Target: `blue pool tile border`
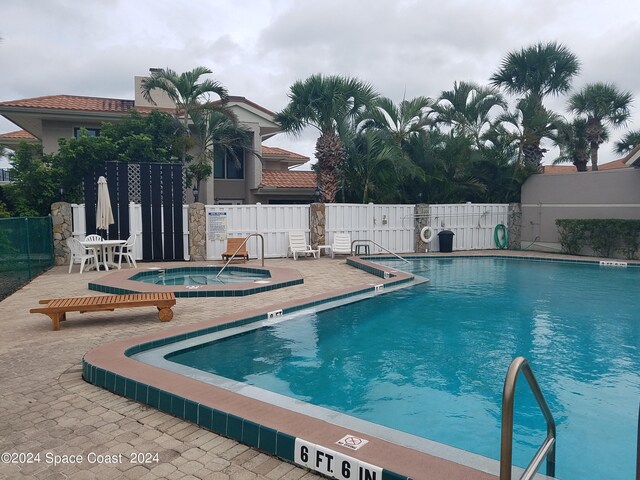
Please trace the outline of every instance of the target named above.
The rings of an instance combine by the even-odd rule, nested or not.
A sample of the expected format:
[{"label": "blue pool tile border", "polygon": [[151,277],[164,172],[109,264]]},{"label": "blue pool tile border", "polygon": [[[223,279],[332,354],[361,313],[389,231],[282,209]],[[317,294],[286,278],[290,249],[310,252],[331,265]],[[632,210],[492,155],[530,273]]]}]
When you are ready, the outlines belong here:
[{"label": "blue pool tile border", "polygon": [[[94,385],[130,399],[149,406],[213,432],[257,449],[286,461],[294,463],[296,437],[238,416],[218,410],[146,384],[113,373],[88,363],[83,357],[82,374],[84,380]],[[382,480],[412,480],[411,478],[383,468]]]}]

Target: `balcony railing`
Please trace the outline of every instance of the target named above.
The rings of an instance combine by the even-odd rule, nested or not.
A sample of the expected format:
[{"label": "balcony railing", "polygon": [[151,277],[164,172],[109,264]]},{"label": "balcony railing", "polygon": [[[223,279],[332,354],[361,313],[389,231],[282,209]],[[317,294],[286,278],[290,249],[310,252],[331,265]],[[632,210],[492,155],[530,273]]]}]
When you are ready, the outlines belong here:
[{"label": "balcony railing", "polygon": [[12,181],[11,174],[11,169],[2,169],[4,168],[0,169],[0,182],[8,182]]}]

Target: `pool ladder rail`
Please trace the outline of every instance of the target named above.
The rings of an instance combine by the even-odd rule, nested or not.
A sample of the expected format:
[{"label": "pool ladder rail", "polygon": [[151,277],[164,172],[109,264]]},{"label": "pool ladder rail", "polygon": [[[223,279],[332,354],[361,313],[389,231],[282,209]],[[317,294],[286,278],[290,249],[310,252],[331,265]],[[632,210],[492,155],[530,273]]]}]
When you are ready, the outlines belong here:
[{"label": "pool ladder rail", "polygon": [[360,243],[369,242],[388,253],[396,257],[406,263],[410,263],[409,260],[408,260],[393,252],[374,241],[370,239],[365,239],[363,240],[353,240],[351,243],[351,255],[355,254],[354,253],[354,246],[356,243]]},{"label": "pool ladder rail", "polygon": [[512,454],[514,403],[516,382],[518,374],[522,371],[546,420],[547,426],[547,436],[520,478],[520,480],[529,480],[534,477],[542,461],[546,458],[546,476],[555,477],[555,455],[556,433],[555,421],[531,368],[525,358],[520,356],[513,360],[506,374],[503,392],[501,432],[500,465],[500,480],[512,480]]},{"label": "pool ladder rail", "polygon": [[235,257],[238,253],[246,244],[250,237],[260,237],[261,241],[261,251],[262,255],[261,259],[262,263],[262,267],[264,267],[264,238],[262,234],[256,233],[250,233],[238,247],[236,251],[231,256],[217,274],[216,279],[219,277],[229,264]]}]

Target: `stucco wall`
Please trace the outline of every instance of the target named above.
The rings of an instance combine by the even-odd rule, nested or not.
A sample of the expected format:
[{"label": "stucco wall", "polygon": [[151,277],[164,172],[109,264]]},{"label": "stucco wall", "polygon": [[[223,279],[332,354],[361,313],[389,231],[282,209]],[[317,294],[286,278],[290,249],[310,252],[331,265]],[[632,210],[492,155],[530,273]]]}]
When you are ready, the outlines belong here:
[{"label": "stucco wall", "polygon": [[560,247],[555,220],[563,218],[569,219],[606,218],[631,219],[640,219],[640,169],[625,168],[623,169],[550,175],[533,175],[523,184],[521,201],[522,205],[521,244],[524,248],[535,241],[540,250],[546,247],[554,250]]},{"label": "stucco wall", "polygon": [[74,128],[100,128],[102,122],[80,121],[64,121],[42,120],[42,129],[43,133],[42,144],[44,153],[54,153],[58,151],[58,142],[60,138],[74,138]]}]

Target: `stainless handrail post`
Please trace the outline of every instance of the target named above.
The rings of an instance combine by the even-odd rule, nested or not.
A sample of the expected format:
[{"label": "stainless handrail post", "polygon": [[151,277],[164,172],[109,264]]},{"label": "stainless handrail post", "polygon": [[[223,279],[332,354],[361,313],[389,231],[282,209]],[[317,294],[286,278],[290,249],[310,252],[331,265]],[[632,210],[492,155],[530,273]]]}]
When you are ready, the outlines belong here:
[{"label": "stainless handrail post", "polygon": [[224,270],[235,257],[235,256],[242,248],[247,243],[248,239],[254,236],[260,237],[261,241],[262,265],[264,268],[264,238],[262,234],[257,233],[253,233],[248,235],[220,270],[216,276],[216,280]]},{"label": "stainless handrail post", "polygon": [[636,470],[636,480],[640,480],[640,407],[639,405],[638,422],[638,430],[637,447],[637,451]]},{"label": "stainless handrail post", "polygon": [[363,239],[365,240],[353,240],[351,243],[351,252],[353,255],[354,249],[354,244],[357,243],[369,242],[396,257],[406,263],[410,263],[409,261],[395,253],[389,250],[383,246],[372,240],[368,239]]},{"label": "stainless handrail post", "polygon": [[547,461],[546,475],[555,477],[555,454],[556,432],[555,421],[531,368],[524,357],[517,357],[512,361],[505,378],[503,393],[501,429],[500,468],[500,480],[512,480],[512,450],[514,403],[516,382],[518,374],[522,371],[546,420],[547,426],[547,436],[520,478],[528,480],[534,476],[540,464],[546,457]]}]

